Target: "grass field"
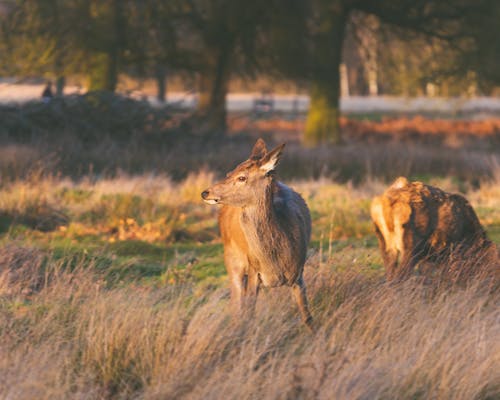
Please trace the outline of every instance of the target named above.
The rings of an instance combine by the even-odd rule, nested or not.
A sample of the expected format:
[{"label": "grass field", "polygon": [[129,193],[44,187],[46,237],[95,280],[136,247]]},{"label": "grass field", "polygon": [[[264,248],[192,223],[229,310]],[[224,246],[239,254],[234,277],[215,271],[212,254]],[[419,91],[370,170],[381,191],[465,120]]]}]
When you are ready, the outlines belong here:
[{"label": "grass field", "polygon": [[[313,220],[313,231],[305,277],[317,332],[311,335],[300,322],[296,307],[286,288],[262,290],[254,319],[231,317],[228,282],[223,263],[216,218],[218,209],[201,203],[199,193],[249,153],[255,132],[204,142],[194,136],[150,137],[142,142],[135,136],[103,134],[103,140],[78,138],[66,121],[50,142],[42,141],[49,133],[41,130],[38,137],[26,129],[3,134],[0,152],[0,232],[0,399],[313,399],[500,399],[500,293],[473,279],[463,286],[424,283],[417,277],[398,285],[387,285],[368,211],[370,198],[384,190],[389,179],[404,173],[448,190],[465,194],[474,206],[491,239],[500,244],[500,172],[496,150],[483,141],[472,149],[410,143],[400,147],[407,153],[390,154],[386,144],[347,143],[337,148],[308,150],[292,142],[278,173],[308,201]],[[336,160],[327,169],[310,165],[343,155],[343,165]],[[414,155],[406,171],[397,170],[409,160],[400,159],[410,154]]]}]

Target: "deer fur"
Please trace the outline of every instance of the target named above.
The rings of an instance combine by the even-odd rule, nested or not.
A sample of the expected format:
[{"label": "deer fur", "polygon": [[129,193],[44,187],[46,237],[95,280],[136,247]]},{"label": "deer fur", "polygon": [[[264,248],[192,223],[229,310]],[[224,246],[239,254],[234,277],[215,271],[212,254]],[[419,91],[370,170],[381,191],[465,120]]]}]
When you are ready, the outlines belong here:
[{"label": "deer fur", "polygon": [[423,260],[430,261],[446,260],[451,254],[464,256],[487,254],[490,260],[497,257],[496,246],[489,240],[472,207],[464,197],[458,194],[447,193],[435,187],[418,182],[409,182],[405,177],[400,177],[380,196],[374,198],[371,204],[371,214],[383,259],[387,280],[402,279],[408,277],[412,272],[417,264]]},{"label": "deer fur", "polygon": [[283,151],[284,144],[268,152],[264,140],[258,139],[248,160],[241,163],[222,180],[206,190],[202,194],[203,200],[209,204],[220,204],[219,225],[224,247],[224,261],[230,278],[233,301],[239,309],[253,308],[260,287],[276,287],[285,285],[290,287],[298,305],[303,320],[310,329],[312,320],[308,307],[303,276],[303,271],[311,230],[311,219],[307,205],[300,195],[284,184],[276,180],[274,171]]}]

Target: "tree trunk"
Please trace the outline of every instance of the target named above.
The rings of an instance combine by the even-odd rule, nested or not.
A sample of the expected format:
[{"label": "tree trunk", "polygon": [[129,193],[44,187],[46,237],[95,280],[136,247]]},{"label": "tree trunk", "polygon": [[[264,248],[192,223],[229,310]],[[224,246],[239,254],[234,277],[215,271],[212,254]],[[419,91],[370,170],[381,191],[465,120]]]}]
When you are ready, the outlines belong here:
[{"label": "tree trunk", "polygon": [[102,90],[113,92],[116,90],[118,79],[118,74],[120,54],[124,47],[125,35],[125,31],[124,12],[122,0],[112,0],[109,18],[111,39],[105,48],[101,52],[97,53],[93,57],[90,75],[89,91]]},{"label": "tree trunk", "polygon": [[310,104],[305,127],[305,143],[310,146],[316,146],[327,143],[336,144],[341,141],[339,118],[340,117],[339,100],[340,91],[338,87],[335,88],[332,81],[321,81],[317,79],[311,84],[310,95]]},{"label": "tree trunk", "polygon": [[339,0],[332,5],[328,2],[329,7],[322,10],[319,24],[321,31],[316,35],[312,57],[313,67],[310,94],[310,104],[306,123],[304,140],[307,145],[312,146],[328,143],[338,143],[342,140],[339,121],[340,111],[339,107],[340,87],[340,72],[341,54],[347,17],[347,13]]},{"label": "tree trunk", "polygon": [[59,75],[56,79],[56,96],[58,97],[62,97],[64,92],[65,82],[65,76],[63,75]]},{"label": "tree trunk", "polygon": [[157,92],[157,100],[161,103],[165,103],[166,99],[167,87],[167,73],[166,68],[162,65],[157,65],[156,70]]},{"label": "tree trunk", "polygon": [[64,92],[65,83],[66,83],[64,71],[64,61],[63,63],[64,56],[63,52],[59,50],[57,54],[55,63],[54,67],[54,71],[56,76],[56,94],[55,92],[56,97],[62,97]]},{"label": "tree trunk", "polygon": [[56,75],[56,97],[62,97],[64,93],[65,81],[65,67],[66,52],[67,54],[66,48],[64,45],[64,34],[61,30],[61,15],[60,15],[62,3],[55,1],[51,4],[54,24],[54,28],[56,33],[56,49],[54,67],[54,71]]},{"label": "tree trunk", "polygon": [[205,123],[204,130],[216,134],[225,134],[227,127],[226,95],[229,89],[229,83],[231,72],[232,45],[228,42],[224,47],[220,48],[217,55],[209,65],[206,70],[201,73],[199,83],[198,113],[204,119]]},{"label": "tree trunk", "polygon": [[93,60],[89,74],[89,91],[107,91],[114,92],[117,85],[118,75],[116,58],[107,53],[100,53],[93,56]]}]

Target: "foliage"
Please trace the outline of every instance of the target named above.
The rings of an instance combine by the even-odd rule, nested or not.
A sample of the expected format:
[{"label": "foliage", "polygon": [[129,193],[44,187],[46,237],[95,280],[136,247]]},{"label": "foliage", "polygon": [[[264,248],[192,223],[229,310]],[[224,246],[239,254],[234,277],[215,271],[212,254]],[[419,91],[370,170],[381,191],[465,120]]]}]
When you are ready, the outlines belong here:
[{"label": "foliage", "polygon": [[67,74],[74,74],[82,71],[81,64],[84,58],[84,53],[81,44],[81,1],[77,0],[64,1],[54,0],[41,2],[34,0],[21,0],[14,3],[7,9],[8,17],[2,20],[4,45],[1,69],[4,74],[20,76],[44,76],[48,78],[58,78]]},{"label": "foliage", "polygon": [[[348,25],[360,37],[375,34],[380,52],[370,50],[370,74],[374,73],[374,61],[379,72],[377,76],[383,91],[413,95],[424,92],[428,84],[435,85],[442,94],[474,93],[474,83],[479,82],[486,93],[491,92],[486,85],[498,80],[495,71],[498,50],[492,37],[497,30],[498,5],[493,0],[411,1],[296,0],[246,1],[206,0],[185,1],[89,0],[51,1],[20,0],[10,2],[1,21],[2,42],[1,48],[4,72],[22,77],[41,75],[58,78],[60,90],[65,77],[85,72],[89,79],[88,89],[115,91],[120,73],[141,77],[155,77],[158,83],[160,101],[164,98],[167,72],[186,73],[197,80],[199,117],[198,124],[205,133],[222,133],[226,127],[226,112],[225,99],[233,76],[254,77],[259,74],[289,79],[300,88],[308,87],[312,100],[305,138],[309,144],[341,141],[338,106],[340,91],[339,67]],[[376,21],[376,32],[363,31],[366,18]]]}]

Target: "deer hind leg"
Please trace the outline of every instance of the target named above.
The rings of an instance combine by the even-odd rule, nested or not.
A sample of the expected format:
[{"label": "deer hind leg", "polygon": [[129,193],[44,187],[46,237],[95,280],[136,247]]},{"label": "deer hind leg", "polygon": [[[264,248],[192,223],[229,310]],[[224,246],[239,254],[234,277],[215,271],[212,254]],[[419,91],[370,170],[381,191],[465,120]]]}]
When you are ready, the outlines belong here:
[{"label": "deer hind leg", "polygon": [[418,240],[411,229],[407,227],[402,227],[402,229],[399,233],[401,239],[399,244],[400,254],[400,258],[399,267],[394,277],[395,278],[400,281],[409,278],[413,272],[418,262],[422,258],[424,251],[423,240]]},{"label": "deer hind leg", "polygon": [[379,246],[381,252],[385,270],[386,276],[387,281],[392,281],[395,277],[398,265],[398,251],[394,249],[387,248],[385,239],[383,235],[377,225],[375,223],[375,232],[378,240]]},{"label": "deer hind leg", "polygon": [[243,297],[246,290],[247,283],[246,274],[239,271],[231,273],[231,300],[234,311],[238,313],[242,310]]},{"label": "deer hind leg", "polygon": [[297,303],[302,319],[305,324],[310,330],[314,332],[312,317],[310,313],[306,293],[306,288],[302,276],[300,276],[298,280],[291,287],[293,295]]}]

